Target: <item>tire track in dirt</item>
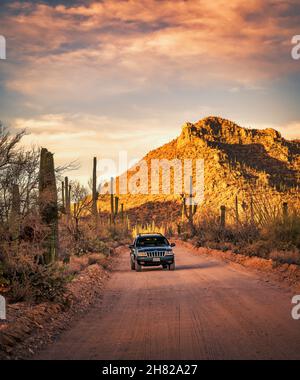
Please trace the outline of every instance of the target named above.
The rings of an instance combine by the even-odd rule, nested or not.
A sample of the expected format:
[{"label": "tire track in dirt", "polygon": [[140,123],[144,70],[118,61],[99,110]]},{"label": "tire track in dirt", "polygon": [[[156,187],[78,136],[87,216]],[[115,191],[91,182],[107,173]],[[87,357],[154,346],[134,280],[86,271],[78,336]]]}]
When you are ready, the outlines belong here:
[{"label": "tire track in dirt", "polygon": [[287,358],[300,359],[300,322],[291,319],[291,301],[292,293],[271,282],[267,283],[259,275],[204,255],[196,255],[187,247],[180,244],[175,248],[177,269],[173,272],[163,270],[159,268],[148,268],[139,273],[129,270],[129,250],[124,249],[104,292],[103,298],[88,314],[66,331],[61,334],[58,339],[37,355],[35,359],[266,359],[283,359]]}]

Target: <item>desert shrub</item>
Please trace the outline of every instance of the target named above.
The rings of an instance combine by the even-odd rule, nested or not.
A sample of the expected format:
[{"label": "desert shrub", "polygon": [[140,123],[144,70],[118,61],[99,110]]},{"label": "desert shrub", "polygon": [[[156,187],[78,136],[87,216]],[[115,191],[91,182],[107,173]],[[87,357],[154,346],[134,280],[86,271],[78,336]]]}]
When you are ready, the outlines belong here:
[{"label": "desert shrub", "polygon": [[66,262],[68,262],[71,256],[76,254],[76,242],[74,229],[72,225],[73,224],[68,224],[66,218],[61,218],[59,224],[59,258]]},{"label": "desert shrub", "polygon": [[276,219],[262,230],[261,234],[266,238],[274,242],[274,245],[284,250],[300,249],[300,216],[296,215],[291,215],[286,218],[278,218]]},{"label": "desert shrub", "polygon": [[90,237],[84,236],[84,237],[80,239],[77,243],[77,255],[80,255],[85,254],[91,252],[97,252],[102,253],[108,255],[109,253],[109,247],[107,247],[107,244],[103,242],[100,238],[96,237]]},{"label": "desert shrub", "polygon": [[32,291],[32,295],[35,302],[51,301],[63,303],[66,298],[66,285],[68,281],[68,277],[66,277],[63,268],[55,263],[46,266],[38,265],[34,273],[29,273],[29,278]]},{"label": "desert shrub", "polygon": [[63,271],[64,270],[55,263],[45,266],[38,264],[34,266],[23,267],[20,272],[20,265],[18,269],[9,267],[6,268],[6,274],[9,279],[9,289],[8,296],[12,302],[27,301],[38,303],[46,301],[57,302],[63,303],[66,298],[66,286],[68,279]]},{"label": "desert shrub", "polygon": [[266,259],[270,257],[269,256],[271,250],[272,245],[270,241],[267,241],[260,240],[248,245],[243,248],[243,254],[250,257],[254,256],[258,256]]},{"label": "desert shrub", "polygon": [[88,265],[98,264],[98,265],[103,263],[106,256],[102,254],[94,253],[96,254],[92,254],[88,256]]},{"label": "desert shrub", "polygon": [[273,260],[280,263],[295,264],[300,265],[300,253],[296,251],[282,251],[276,250],[271,252],[269,257]]},{"label": "desert shrub", "polygon": [[109,248],[106,243],[101,240],[101,239],[97,237],[95,238],[90,240],[89,243],[89,250],[95,252],[102,253],[106,255],[110,254],[109,253]]},{"label": "desert shrub", "polygon": [[88,265],[88,257],[85,255],[81,256],[73,256],[70,258],[70,262],[66,265],[65,266],[65,271],[66,275],[69,275],[69,277],[73,277],[78,274],[85,269]]},{"label": "desert shrub", "polygon": [[198,246],[205,246],[208,242],[213,243],[231,243],[235,244],[246,243],[251,243],[255,241],[259,236],[259,231],[254,225],[250,224],[239,224],[239,226],[233,225],[228,225],[224,228],[221,227],[218,218],[216,218],[212,217],[203,219],[199,223],[196,228],[196,234],[198,241]]},{"label": "desert shrub", "polygon": [[264,258],[269,258],[271,253],[273,258],[280,262],[290,263],[294,263],[298,264],[300,255],[299,251],[300,247],[300,216],[294,213],[285,218],[277,212],[272,217],[264,218],[265,222],[260,228],[253,223],[241,222],[238,225],[234,224],[227,224],[225,228],[220,228],[220,219],[212,214],[208,215],[198,221],[196,229],[197,240],[196,245],[216,249],[221,249],[230,245],[234,253],[238,253],[250,256],[258,256]]},{"label": "desert shrub", "polygon": [[75,228],[75,226],[70,223],[68,226],[68,230],[70,231],[71,238],[65,238],[63,234],[60,239],[62,243],[59,248],[63,247],[68,254],[70,256],[74,255],[79,256],[92,252],[100,252],[105,254],[109,254],[106,244],[101,237],[94,224],[90,223],[89,219],[85,219],[80,223],[79,228]]},{"label": "desert shrub", "polygon": [[2,277],[8,290],[7,295],[11,302],[28,301],[37,303],[47,301],[62,302],[66,291],[66,285],[68,278],[65,274],[62,267],[55,263],[46,266],[41,264],[40,258],[43,256],[43,251],[41,252],[35,244],[28,242],[21,242],[17,245],[8,243],[2,244],[1,250],[2,254]]}]

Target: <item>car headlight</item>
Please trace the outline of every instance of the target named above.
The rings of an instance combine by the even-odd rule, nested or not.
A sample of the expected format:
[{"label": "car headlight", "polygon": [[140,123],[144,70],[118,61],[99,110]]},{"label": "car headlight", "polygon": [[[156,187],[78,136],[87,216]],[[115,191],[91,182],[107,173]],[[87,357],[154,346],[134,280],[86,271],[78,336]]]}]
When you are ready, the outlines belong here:
[{"label": "car headlight", "polygon": [[174,252],[172,251],[166,251],[165,256],[170,256],[174,255]]},{"label": "car headlight", "polygon": [[143,252],[139,252],[138,255],[140,257],[147,257],[147,253]]}]

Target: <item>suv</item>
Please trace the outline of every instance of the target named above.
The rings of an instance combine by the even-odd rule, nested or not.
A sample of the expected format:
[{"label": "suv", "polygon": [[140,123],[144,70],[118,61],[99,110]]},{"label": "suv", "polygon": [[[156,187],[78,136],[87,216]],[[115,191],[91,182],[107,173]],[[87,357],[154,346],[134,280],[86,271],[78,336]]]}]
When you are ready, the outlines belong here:
[{"label": "suv", "polygon": [[150,234],[138,234],[134,241],[132,245],[129,245],[130,251],[130,261],[132,270],[141,271],[142,266],[162,266],[164,269],[175,270],[175,258],[174,253],[171,248],[175,246],[175,243],[170,244],[168,240],[162,234],[156,233]]}]

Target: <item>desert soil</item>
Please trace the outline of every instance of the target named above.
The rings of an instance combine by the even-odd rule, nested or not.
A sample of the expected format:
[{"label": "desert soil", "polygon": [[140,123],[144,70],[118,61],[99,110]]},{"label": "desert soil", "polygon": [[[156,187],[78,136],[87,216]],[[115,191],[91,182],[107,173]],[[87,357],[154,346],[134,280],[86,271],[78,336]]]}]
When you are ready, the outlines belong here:
[{"label": "desert soil", "polygon": [[292,292],[279,283],[265,279],[263,275],[206,255],[195,255],[193,250],[179,243],[176,248],[176,268],[175,272],[154,268],[143,269],[140,273],[130,270],[128,249],[123,248],[110,278],[107,284],[102,298],[90,309],[88,313],[57,337],[55,341],[40,352],[34,359],[300,359],[300,321],[293,320],[291,316],[291,304]]}]

